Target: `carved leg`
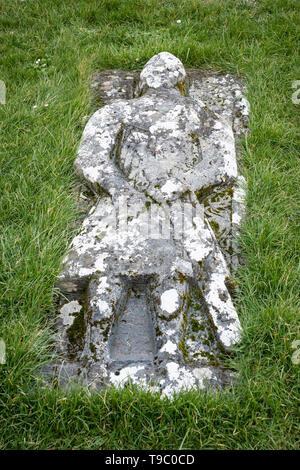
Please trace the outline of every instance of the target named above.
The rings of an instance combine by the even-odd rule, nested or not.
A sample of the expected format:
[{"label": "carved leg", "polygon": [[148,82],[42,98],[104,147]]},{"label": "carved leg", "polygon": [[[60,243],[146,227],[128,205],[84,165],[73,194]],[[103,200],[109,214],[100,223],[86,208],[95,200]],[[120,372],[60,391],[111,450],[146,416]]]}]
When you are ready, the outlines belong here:
[{"label": "carved leg", "polygon": [[227,286],[230,281],[230,273],[222,253],[216,241],[212,230],[208,227],[211,233],[212,240],[214,243],[214,248],[203,261],[202,266],[202,278],[199,283],[201,289],[207,306],[208,311],[214,326],[219,343],[225,350],[229,350],[233,346],[240,340],[240,336],[241,328],[238,316],[229,293]]},{"label": "carved leg", "polygon": [[188,282],[184,279],[179,280],[174,274],[158,282],[153,281],[150,287],[151,291],[151,308],[154,313],[154,322],[156,329],[157,351],[157,361],[159,365],[163,361],[177,361],[182,362],[183,357],[180,344],[188,301]]},{"label": "carved leg", "polygon": [[241,329],[239,319],[227,288],[226,283],[230,282],[230,275],[223,256],[218,246],[215,251],[208,256],[204,263],[203,278],[200,282],[200,286],[211,318],[214,326],[219,343],[225,350],[229,350],[233,346],[240,340],[240,335]]},{"label": "carved leg", "polygon": [[110,361],[109,346],[109,339],[112,327],[114,322],[117,318],[118,312],[122,310],[126,302],[127,296],[127,289],[125,281],[121,277],[106,276],[102,276],[97,279],[93,279],[88,287],[87,300],[87,327],[85,345],[82,354],[81,359],[86,360],[91,363],[100,362],[102,367],[106,368]]},{"label": "carved leg", "polygon": [[226,284],[230,279],[230,274],[223,255],[208,221],[198,216],[188,220],[185,226],[184,237],[184,246],[191,260],[199,265],[199,286],[202,293],[220,345],[227,351],[238,342],[240,338],[240,324],[237,313],[234,307],[227,288]]}]

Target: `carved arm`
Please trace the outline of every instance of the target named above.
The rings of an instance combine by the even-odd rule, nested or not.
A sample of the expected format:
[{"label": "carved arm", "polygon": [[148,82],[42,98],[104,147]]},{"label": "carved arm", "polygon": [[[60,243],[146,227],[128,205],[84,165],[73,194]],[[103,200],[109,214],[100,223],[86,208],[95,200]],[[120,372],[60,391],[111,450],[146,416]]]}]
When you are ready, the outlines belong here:
[{"label": "carved arm", "polygon": [[188,187],[193,191],[206,191],[217,186],[223,185],[228,186],[232,184],[236,181],[238,175],[236,158],[234,134],[230,124],[215,114],[209,111],[203,105],[197,103],[197,110],[200,122],[199,129],[197,133],[202,156],[201,160],[195,167],[185,174],[185,180]]},{"label": "carved arm", "polygon": [[114,162],[114,154],[117,150],[118,144],[118,139],[122,131],[122,109],[124,109],[124,100],[122,104],[118,103],[105,106],[93,114],[86,126],[83,133],[74,167],[77,174],[85,179],[95,192],[98,192],[100,188],[104,189],[114,200],[120,195],[125,194],[131,195],[137,193],[127,182],[120,170]]}]

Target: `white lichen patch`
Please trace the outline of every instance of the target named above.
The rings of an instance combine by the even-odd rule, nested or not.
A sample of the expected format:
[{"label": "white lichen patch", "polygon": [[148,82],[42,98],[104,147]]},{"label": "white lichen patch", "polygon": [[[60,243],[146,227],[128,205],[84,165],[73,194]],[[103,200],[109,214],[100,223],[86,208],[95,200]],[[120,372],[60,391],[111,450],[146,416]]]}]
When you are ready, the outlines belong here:
[{"label": "white lichen patch", "polygon": [[166,352],[170,354],[174,354],[178,351],[178,347],[175,343],[170,340],[168,340],[164,346],[160,349],[160,352]]},{"label": "white lichen patch", "polygon": [[67,326],[71,326],[73,323],[75,318],[74,314],[79,313],[82,308],[82,307],[77,300],[75,300],[68,303],[64,304],[62,308],[60,310],[60,318],[62,318],[63,324],[63,325]]},{"label": "white lichen patch", "polygon": [[110,286],[108,282],[107,281],[107,276],[104,276],[99,279],[99,283],[97,287],[97,295],[101,296]]},{"label": "white lichen patch", "polygon": [[202,224],[204,224],[203,220],[194,217],[194,224],[189,226],[184,232],[184,245],[190,257],[193,261],[199,262],[206,258],[213,249],[213,242],[210,231]]},{"label": "white lichen patch", "polygon": [[160,306],[162,310],[170,314],[174,313],[180,305],[180,299],[177,290],[174,288],[167,290],[161,295],[161,302]]},{"label": "white lichen patch", "polygon": [[172,265],[171,268],[171,274],[180,273],[188,277],[192,277],[193,275],[193,267],[191,262],[183,259],[178,258]]},{"label": "white lichen patch", "polygon": [[182,366],[175,362],[168,362],[166,365],[168,380],[171,382],[165,386],[162,391],[161,398],[168,397],[169,399],[173,399],[175,394],[184,391],[190,390],[196,387],[197,382],[191,371],[189,371],[186,367]]},{"label": "white lichen patch", "polygon": [[103,253],[98,254],[97,258],[95,262],[95,269],[98,271],[104,272],[107,265],[104,261],[108,256],[108,253],[105,252]]},{"label": "white lichen patch", "polygon": [[212,371],[208,368],[202,367],[204,368],[196,368],[193,370],[193,374],[196,378],[197,379],[202,381],[211,379],[213,376]]},{"label": "white lichen patch", "polygon": [[232,215],[232,223],[235,224],[240,225],[241,221],[241,216],[238,212],[234,212]]},{"label": "white lichen patch", "polygon": [[122,368],[121,370],[116,373],[114,372],[110,374],[110,381],[112,385],[117,386],[124,386],[129,381],[135,384],[139,382],[139,376],[137,376],[138,373],[144,370],[144,366],[140,365],[135,366],[134,364],[134,366],[130,366]]},{"label": "white lichen patch", "polygon": [[246,183],[245,179],[241,176],[238,178],[238,182],[237,187],[234,188],[232,204],[232,223],[236,225],[237,227],[240,226],[245,210],[245,200],[246,196],[245,187]]},{"label": "white lichen patch", "polygon": [[85,178],[89,180],[93,183],[96,183],[99,179],[100,173],[98,168],[93,166],[89,166],[84,169],[84,174]]},{"label": "white lichen patch", "polygon": [[168,180],[161,188],[162,193],[168,197],[169,198],[178,192],[182,191],[183,187],[181,183],[171,179],[172,180]]}]

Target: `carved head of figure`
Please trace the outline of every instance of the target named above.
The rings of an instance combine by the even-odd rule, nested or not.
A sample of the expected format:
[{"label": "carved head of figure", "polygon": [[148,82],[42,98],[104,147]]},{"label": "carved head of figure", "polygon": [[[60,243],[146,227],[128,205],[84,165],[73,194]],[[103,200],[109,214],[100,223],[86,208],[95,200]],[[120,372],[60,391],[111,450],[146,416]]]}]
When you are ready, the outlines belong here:
[{"label": "carved head of figure", "polygon": [[161,52],[150,59],[144,67],[140,75],[139,87],[141,94],[145,93],[148,89],[178,89],[183,95],[186,73],[183,64],[177,57],[167,52]]}]

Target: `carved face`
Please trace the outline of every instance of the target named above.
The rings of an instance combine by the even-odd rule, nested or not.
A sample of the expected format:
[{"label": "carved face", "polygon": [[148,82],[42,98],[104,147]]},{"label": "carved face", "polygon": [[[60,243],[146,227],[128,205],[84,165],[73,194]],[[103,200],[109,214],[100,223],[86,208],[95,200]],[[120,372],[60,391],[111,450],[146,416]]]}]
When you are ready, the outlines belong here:
[{"label": "carved face", "polygon": [[180,60],[173,55],[167,52],[161,52],[150,59],[143,69],[140,75],[140,81],[139,86],[141,91],[144,92],[148,89],[173,88],[184,82],[186,75],[184,67]]}]

